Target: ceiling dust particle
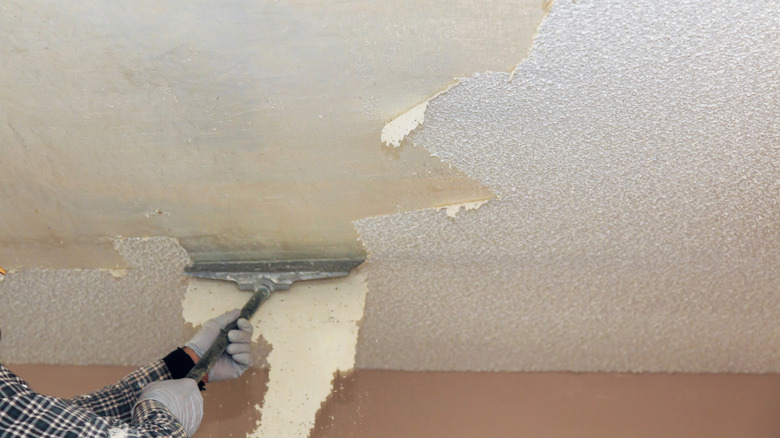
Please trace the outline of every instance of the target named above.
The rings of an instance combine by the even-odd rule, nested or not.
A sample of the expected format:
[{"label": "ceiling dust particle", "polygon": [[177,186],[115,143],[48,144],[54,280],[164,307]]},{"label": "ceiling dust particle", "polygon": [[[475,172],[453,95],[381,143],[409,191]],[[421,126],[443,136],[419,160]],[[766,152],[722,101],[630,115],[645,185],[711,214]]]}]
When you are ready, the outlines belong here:
[{"label": "ceiling dust particle", "polygon": [[113,428],[109,430],[109,437],[112,438],[127,438],[127,431],[122,429],[114,428]]},{"label": "ceiling dust particle", "polygon": [[151,218],[157,216],[170,216],[170,213],[162,210],[158,208],[157,208],[153,210],[145,213],[144,216],[147,218]]}]

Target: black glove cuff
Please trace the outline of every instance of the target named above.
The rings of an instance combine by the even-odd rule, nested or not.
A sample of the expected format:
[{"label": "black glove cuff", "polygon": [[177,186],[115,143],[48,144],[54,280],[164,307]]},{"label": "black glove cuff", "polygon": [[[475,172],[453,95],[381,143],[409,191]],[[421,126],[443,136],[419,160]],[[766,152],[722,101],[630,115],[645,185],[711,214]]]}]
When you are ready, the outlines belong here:
[{"label": "black glove cuff", "polygon": [[178,348],[163,358],[163,360],[172,376],[173,379],[180,379],[185,377],[193,367],[194,363],[191,357],[181,348]]},{"label": "black glove cuff", "polygon": [[[180,379],[186,377],[195,364],[190,356],[181,348],[178,348],[162,359],[171,374],[172,379]],[[205,391],[205,383],[203,381],[198,382],[198,386],[201,391]]]}]

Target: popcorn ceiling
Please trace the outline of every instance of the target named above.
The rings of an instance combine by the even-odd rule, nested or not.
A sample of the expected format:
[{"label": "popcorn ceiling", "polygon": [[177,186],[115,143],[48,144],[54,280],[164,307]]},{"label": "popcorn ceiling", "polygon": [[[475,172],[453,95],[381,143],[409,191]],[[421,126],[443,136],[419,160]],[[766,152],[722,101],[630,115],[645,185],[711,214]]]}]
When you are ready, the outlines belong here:
[{"label": "popcorn ceiling", "polygon": [[416,211],[360,220],[355,224],[371,258],[365,267],[369,288],[357,362],[358,367],[415,370],[506,370],[780,372],[780,227],[780,116],[777,104],[780,100],[780,2],[649,1],[556,2],[540,29],[530,56],[511,73],[482,73],[465,80],[428,102],[423,125],[408,138],[492,189],[500,198],[454,218],[439,210]]},{"label": "popcorn ceiling", "polygon": [[[355,225],[371,258],[360,271],[367,276],[366,312],[357,349],[357,367],[417,370],[547,370],[780,372],[780,227],[780,128],[778,120],[780,49],[780,4],[772,1],[740,2],[649,1],[595,2],[557,2],[541,27],[531,54],[514,72],[476,74],[429,101],[422,124],[408,138],[490,188],[499,197],[471,210],[432,209],[364,219]],[[115,248],[126,261],[121,270],[10,270],[0,285],[0,361],[6,363],[145,364],[183,343],[191,332],[181,315],[187,282],[181,271],[189,257],[174,239],[154,238],[120,240]]]},{"label": "popcorn ceiling", "polygon": [[181,316],[181,302],[186,290],[186,280],[182,272],[189,259],[187,253],[170,237],[124,239],[116,242],[115,249],[125,259],[128,270],[29,269],[9,272],[5,281],[0,282],[0,326],[4,335],[0,347],[0,361],[7,363],[141,365],[160,358],[185,342],[192,333]]}]

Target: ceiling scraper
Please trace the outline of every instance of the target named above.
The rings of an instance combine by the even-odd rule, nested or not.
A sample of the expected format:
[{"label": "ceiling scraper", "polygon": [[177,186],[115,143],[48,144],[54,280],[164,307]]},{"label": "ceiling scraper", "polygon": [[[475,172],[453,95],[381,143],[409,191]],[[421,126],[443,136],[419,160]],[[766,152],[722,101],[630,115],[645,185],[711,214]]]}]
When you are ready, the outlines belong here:
[{"label": "ceiling scraper", "polygon": [[[196,263],[185,267],[185,273],[190,276],[208,279],[233,281],[238,284],[240,290],[255,292],[241,310],[239,318],[250,319],[263,302],[267,300],[274,291],[288,290],[295,281],[312,280],[342,277],[348,276],[351,270],[363,263],[364,259],[312,259],[306,260],[243,262]],[[237,328],[237,323],[233,322],[225,328],[215,342],[192,369],[186,377],[199,382],[223,354],[229,342],[227,336],[229,331]]]}]

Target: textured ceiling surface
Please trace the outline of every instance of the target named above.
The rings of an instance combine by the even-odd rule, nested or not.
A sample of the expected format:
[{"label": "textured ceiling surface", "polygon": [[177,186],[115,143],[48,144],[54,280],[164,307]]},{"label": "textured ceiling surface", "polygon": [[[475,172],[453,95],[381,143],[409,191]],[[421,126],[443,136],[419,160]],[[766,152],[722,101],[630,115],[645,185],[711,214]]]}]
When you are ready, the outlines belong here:
[{"label": "textured ceiling surface", "polygon": [[182,275],[183,268],[190,260],[186,252],[172,238],[158,237],[145,239],[126,239],[117,243],[115,250],[129,268],[120,270],[31,269],[11,272],[0,284],[0,327],[2,334],[0,345],[0,361],[7,363],[43,363],[135,365],[148,363],[185,342],[192,333],[184,323],[181,312],[181,303],[187,288],[187,281]]},{"label": "textured ceiling surface", "polygon": [[[481,207],[454,215],[434,208],[360,219],[355,226],[370,259],[360,270],[367,277],[368,296],[356,354],[358,367],[421,370],[512,370],[780,372],[780,167],[780,4],[772,1],[740,2],[654,1],[581,1],[556,3],[538,31],[530,56],[515,69],[479,68],[463,75],[494,69],[463,80],[428,103],[423,125],[413,132],[398,156],[433,154],[497,196]],[[174,340],[152,349],[148,342],[170,323],[182,324],[183,267],[187,255],[171,239],[119,241],[112,250],[129,268],[125,271],[17,270],[0,283],[1,359],[19,362],[92,363],[138,363],[187,336],[173,333]],[[26,323],[40,317],[37,303],[50,301],[44,328]],[[434,89],[396,111],[415,107],[441,89]],[[434,57],[438,41],[419,42]],[[75,346],[88,337],[91,343],[80,351]],[[50,345],[57,346],[51,356],[40,352]],[[522,55],[504,64],[517,65]],[[146,311],[139,324],[133,317]]]},{"label": "textured ceiling surface", "polygon": [[485,70],[509,71],[525,55],[544,12],[540,1],[446,1],[427,2],[367,0],[345,2],[277,1],[150,1],[67,3],[45,0],[4,2],[0,15],[0,140],[3,147],[0,180],[5,195],[0,216],[0,257],[7,268],[111,268],[124,262],[113,250],[112,238],[165,235],[177,238],[193,259],[297,257],[315,254],[353,255],[362,251],[351,221],[368,216],[492,197],[489,191],[421,151],[411,150],[401,155],[382,150],[378,134],[385,123],[462,76]]},{"label": "textured ceiling surface", "polygon": [[512,73],[483,73],[463,81],[429,103],[423,127],[412,134],[414,142],[494,190],[499,199],[453,218],[435,209],[360,220],[356,226],[369,253],[367,313],[358,350],[358,363],[365,367],[414,369],[521,370],[780,371],[780,31],[780,5],[776,2],[559,1],[541,26],[529,58]]}]

